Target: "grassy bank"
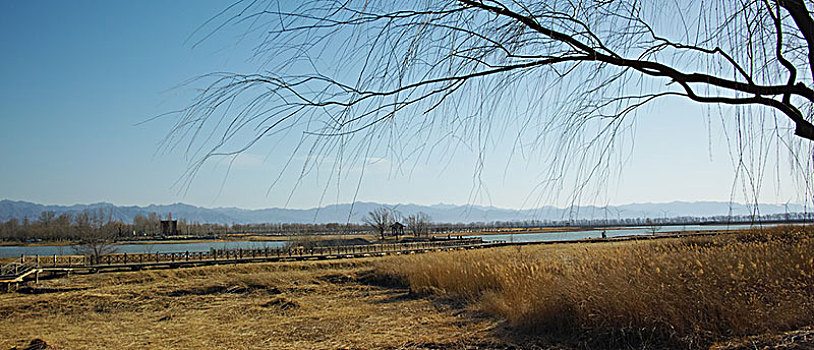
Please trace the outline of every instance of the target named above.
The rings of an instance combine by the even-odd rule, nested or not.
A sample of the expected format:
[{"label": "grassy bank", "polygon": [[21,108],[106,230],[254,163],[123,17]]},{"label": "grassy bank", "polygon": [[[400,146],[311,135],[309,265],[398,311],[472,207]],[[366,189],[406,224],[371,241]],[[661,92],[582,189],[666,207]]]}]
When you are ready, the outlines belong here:
[{"label": "grassy bank", "polygon": [[779,227],[760,232],[667,240],[601,244],[582,244],[509,248],[389,259],[377,263],[377,273],[401,280],[414,291],[467,302],[472,306],[503,319],[514,328],[525,333],[569,342],[610,348],[628,346],[706,347],[712,344],[753,335],[778,333],[814,325],[814,229],[801,227]]}]

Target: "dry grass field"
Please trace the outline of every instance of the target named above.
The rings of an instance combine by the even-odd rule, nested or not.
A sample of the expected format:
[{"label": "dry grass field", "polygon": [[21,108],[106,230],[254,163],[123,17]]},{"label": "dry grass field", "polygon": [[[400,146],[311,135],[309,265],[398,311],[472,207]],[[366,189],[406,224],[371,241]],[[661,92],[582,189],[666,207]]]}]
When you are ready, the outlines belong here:
[{"label": "dry grass field", "polygon": [[806,332],[814,323],[814,228],[780,227],[764,231],[678,239],[592,244],[534,246],[388,259],[377,263],[379,273],[401,280],[415,292],[466,301],[471,306],[504,320],[519,331],[551,338],[554,342],[604,348],[701,348],[743,341],[751,336],[769,336],[802,330]]},{"label": "dry grass field", "polygon": [[384,286],[371,274],[370,259],[326,263],[318,262],[239,265],[77,276],[33,284],[14,293],[0,294],[0,349],[26,345],[33,339],[42,339],[51,347],[65,349],[293,349],[463,348],[463,343],[486,348],[494,344],[490,331],[495,322],[487,318],[470,317],[466,312],[440,303],[407,295],[406,289]]},{"label": "dry grass field", "polygon": [[323,262],[272,263],[70,276],[28,285],[13,293],[0,294],[0,349],[21,348],[35,339],[43,339],[51,348],[64,349],[484,349],[687,348],[814,348],[814,287],[814,229],[782,228],[759,233],[623,242],[542,245]]}]

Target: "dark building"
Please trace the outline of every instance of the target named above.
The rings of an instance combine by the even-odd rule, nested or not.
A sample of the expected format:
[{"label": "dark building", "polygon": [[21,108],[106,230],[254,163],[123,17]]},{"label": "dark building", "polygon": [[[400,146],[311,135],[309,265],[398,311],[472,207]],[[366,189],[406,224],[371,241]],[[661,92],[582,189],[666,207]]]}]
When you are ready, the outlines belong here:
[{"label": "dark building", "polygon": [[392,233],[397,239],[399,235],[403,235],[405,226],[399,222],[396,222],[391,225],[390,226]]},{"label": "dark building", "polygon": [[162,220],[160,221],[161,227],[161,234],[164,235],[176,235],[178,234],[177,227],[177,220],[173,220],[169,219],[171,220]]}]

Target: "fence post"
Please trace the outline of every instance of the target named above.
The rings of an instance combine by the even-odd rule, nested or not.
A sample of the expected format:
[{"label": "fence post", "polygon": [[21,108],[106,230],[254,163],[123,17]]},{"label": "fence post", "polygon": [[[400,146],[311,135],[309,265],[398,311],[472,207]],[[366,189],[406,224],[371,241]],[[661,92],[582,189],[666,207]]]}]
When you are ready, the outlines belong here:
[{"label": "fence post", "polygon": [[23,254],[21,254],[21,258],[20,263],[23,264],[25,263],[25,255]]},{"label": "fence post", "polygon": [[126,264],[127,264],[128,259],[127,258],[128,254],[127,256],[127,253],[124,253],[123,256],[123,263]]},{"label": "fence post", "polygon": [[56,267],[57,261],[56,254],[53,254],[53,267]]}]

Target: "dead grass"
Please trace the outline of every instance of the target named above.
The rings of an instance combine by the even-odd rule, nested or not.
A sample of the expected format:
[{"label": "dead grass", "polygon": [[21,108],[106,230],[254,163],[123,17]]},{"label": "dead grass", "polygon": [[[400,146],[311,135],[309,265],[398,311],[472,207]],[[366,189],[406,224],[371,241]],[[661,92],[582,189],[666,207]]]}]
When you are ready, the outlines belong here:
[{"label": "dead grass", "polygon": [[370,258],[343,261],[219,266],[186,269],[77,276],[30,285],[16,293],[0,294],[0,349],[28,344],[32,339],[43,339],[50,345],[65,349],[292,349],[462,348],[461,344],[493,344],[490,329],[496,324],[490,319],[463,319],[459,311],[426,299],[409,297],[406,289],[390,288],[367,283],[363,277],[371,274]]},{"label": "dead grass", "polygon": [[387,259],[376,264],[377,273],[404,281],[413,291],[466,301],[478,308],[506,320],[515,329],[555,340],[606,348],[627,347],[706,347],[716,342],[756,335],[783,332],[814,325],[814,228],[782,227],[765,231],[733,235],[624,243],[560,245],[496,249]]}]

